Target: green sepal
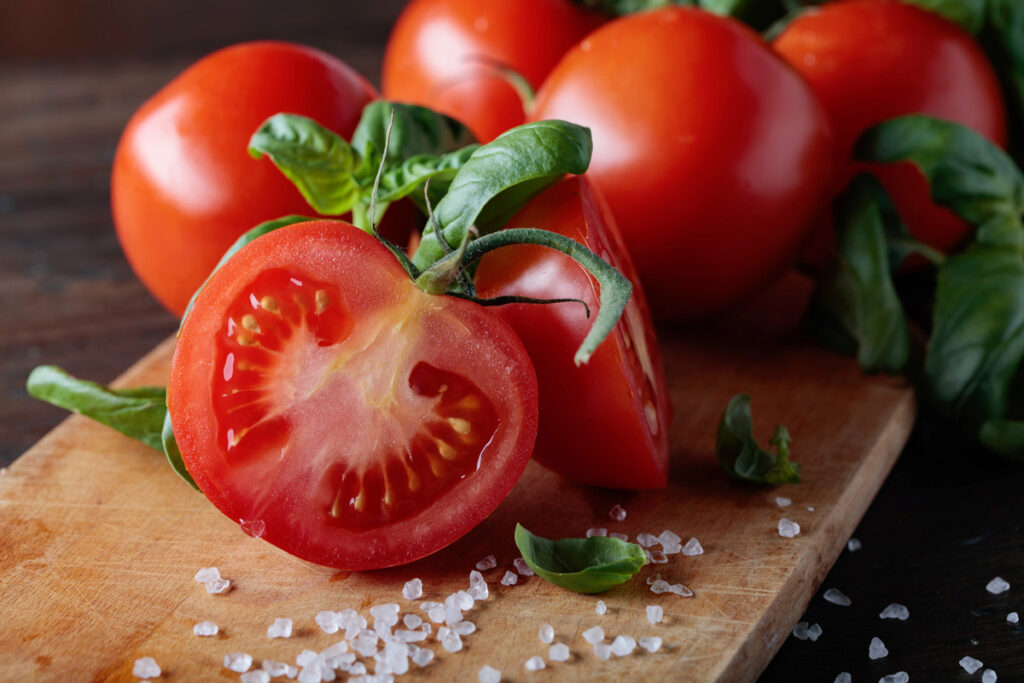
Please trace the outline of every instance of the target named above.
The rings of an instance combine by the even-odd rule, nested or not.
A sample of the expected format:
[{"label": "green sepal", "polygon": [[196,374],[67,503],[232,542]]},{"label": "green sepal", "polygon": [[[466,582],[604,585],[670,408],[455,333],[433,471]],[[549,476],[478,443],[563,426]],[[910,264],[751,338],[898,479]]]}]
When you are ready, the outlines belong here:
[{"label": "green sepal", "polygon": [[629,580],[644,566],[646,559],[643,549],[638,545],[611,537],[595,536],[588,538],[568,538],[557,540],[550,540],[533,534],[520,524],[516,524],[515,542],[523,558],[536,575],[554,584],[572,591],[588,594],[600,593]]}]

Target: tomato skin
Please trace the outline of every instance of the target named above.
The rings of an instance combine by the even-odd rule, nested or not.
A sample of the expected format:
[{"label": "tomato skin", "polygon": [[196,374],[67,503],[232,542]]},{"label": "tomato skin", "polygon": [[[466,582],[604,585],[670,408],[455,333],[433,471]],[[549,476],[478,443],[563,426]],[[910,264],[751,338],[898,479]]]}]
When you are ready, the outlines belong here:
[{"label": "tomato skin", "polygon": [[621,18],[597,30],[565,56],[539,91],[532,119],[561,118],[591,127],[595,149],[588,174],[606,197],[642,279],[656,317],[668,319],[700,318],[735,305],[765,286],[795,262],[831,174],[830,132],[824,112],[802,80],[750,30],[734,21],[689,8],[668,8]]},{"label": "tomato skin", "polygon": [[247,230],[261,222],[289,214],[311,214],[311,210],[297,190],[267,159],[255,160],[248,155],[248,140],[267,117],[282,111],[306,115],[347,138],[351,136],[363,107],[377,96],[371,85],[343,62],[312,48],[281,42],[253,42],[226,47],[196,62],[144,103],[127,124],[116,150],[111,183],[112,207],[117,234],[127,259],[143,283],[166,308],[179,315],[228,247]]},{"label": "tomato skin", "polygon": [[[525,349],[511,328],[489,310],[458,298],[429,296],[417,289],[388,250],[366,233],[340,221],[315,221],[282,228],[252,242],[213,274],[183,325],[172,364],[167,400],[174,431],[185,464],[203,493],[227,516],[290,553],[319,564],[355,571],[396,565],[422,558],[461,537],[493,510],[512,488],[528,462],[537,428],[537,381]],[[424,473],[415,444],[434,413],[415,413],[400,423],[409,396],[426,395],[416,374],[422,366],[439,377],[459,377],[491,411],[486,443],[463,460],[438,495],[423,499],[390,479],[390,488],[405,509],[392,519],[356,520],[338,484],[342,515],[332,519],[329,494],[331,473],[361,464],[341,456],[356,444],[371,443],[374,448],[353,452],[368,471],[411,463]],[[382,445],[400,426],[418,430],[413,440],[404,442],[405,456],[390,458]],[[237,424],[253,411],[253,423],[238,436],[224,427]],[[331,291],[322,313],[320,293],[311,298],[313,286]],[[477,423],[466,419],[462,433],[471,439]],[[238,310],[252,312],[253,322],[231,313]],[[445,400],[429,398],[426,406],[441,406]],[[388,401],[352,401],[363,396]],[[253,409],[250,395],[264,406]]]},{"label": "tomato skin", "polygon": [[[805,77],[827,111],[834,132],[838,171],[834,193],[842,191],[855,174],[869,169],[882,181],[912,235],[942,251],[949,251],[963,241],[971,227],[948,210],[931,202],[925,177],[909,163],[885,166],[849,162],[857,137],[869,127],[900,115],[921,113],[967,125],[1002,147],[1006,141],[1005,111],[997,78],[982,51],[969,34],[953,23],[920,8],[893,0],[852,0],[827,4],[796,18],[774,42],[774,48]],[[815,234],[805,259],[815,264],[822,263],[834,239],[829,218]]]},{"label": "tomato skin", "polygon": [[382,90],[386,98],[427,106],[464,122],[482,143],[488,142],[510,128],[526,122],[522,101],[515,89],[480,58],[504,65],[521,75],[535,91],[563,54],[603,20],[599,15],[585,11],[568,0],[413,0],[404,8],[395,25],[388,42],[382,71]]},{"label": "tomato skin", "polygon": [[[535,227],[557,232],[589,247],[634,282],[634,294],[618,326],[584,366],[576,367],[572,357],[592,324],[578,302],[547,305],[513,304],[495,309],[521,337],[538,375],[540,420],[534,460],[576,483],[623,489],[660,489],[667,485],[671,409],[661,358],[643,291],[621,238],[604,203],[586,177],[571,177],[544,191],[513,217],[506,227]],[[521,245],[492,252],[481,261],[476,281],[479,296],[523,295],[539,298],[572,298],[584,300],[594,314],[597,310],[600,290],[595,278],[563,253],[532,245]]]}]

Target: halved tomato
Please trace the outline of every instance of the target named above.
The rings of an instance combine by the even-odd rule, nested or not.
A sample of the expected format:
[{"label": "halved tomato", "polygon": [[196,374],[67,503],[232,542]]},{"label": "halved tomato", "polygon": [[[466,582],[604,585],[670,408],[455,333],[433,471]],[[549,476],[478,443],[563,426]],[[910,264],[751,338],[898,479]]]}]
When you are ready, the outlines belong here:
[{"label": "halved tomato", "polygon": [[513,330],[491,311],[464,300],[419,291],[390,252],[372,236],[340,221],[314,221],[279,229],[252,242],[215,273],[199,295],[182,328],[172,366],[168,403],[175,435],[188,471],[213,504],[248,531],[295,555],[320,564],[354,570],[391,566],[419,559],[456,540],[489,514],[513,487],[528,461],[537,429],[537,377],[525,350]]}]

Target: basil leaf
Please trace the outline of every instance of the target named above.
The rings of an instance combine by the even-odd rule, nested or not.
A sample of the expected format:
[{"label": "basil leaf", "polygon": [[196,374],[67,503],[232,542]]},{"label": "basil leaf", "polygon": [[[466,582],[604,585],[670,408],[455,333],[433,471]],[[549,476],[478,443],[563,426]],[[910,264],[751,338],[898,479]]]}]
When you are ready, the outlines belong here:
[{"label": "basil leaf", "polygon": [[184,462],[174,436],[172,424],[169,411],[168,411],[165,417],[161,433],[161,437],[162,449],[169,463],[174,471],[185,481],[196,490],[200,489],[185,466]]},{"label": "basil leaf", "polygon": [[533,534],[520,524],[516,524],[515,542],[523,558],[536,575],[556,585],[576,592],[590,594],[603,592],[630,579],[644,566],[646,559],[642,548],[638,545],[610,537],[595,536],[588,538],[567,538],[553,541]]},{"label": "basil leaf", "polygon": [[1024,421],[1004,420],[988,420],[982,424],[979,434],[979,439],[982,444],[991,450],[1005,457],[1017,460],[1024,460]]},{"label": "basil leaf", "polygon": [[421,106],[380,100],[371,103],[364,108],[359,122],[352,138],[352,146],[362,158],[365,165],[359,174],[372,179],[380,163],[389,124],[391,128],[385,165],[385,173],[391,164],[400,164],[419,155],[439,156],[476,143],[473,133],[457,120]]},{"label": "basil leaf", "polygon": [[394,164],[382,174],[378,198],[378,203],[389,203],[411,195],[413,200],[422,205],[423,200],[422,192],[416,192],[428,178],[431,182],[431,204],[439,202],[446,192],[459,170],[475,152],[479,145],[474,144],[455,151],[440,155],[417,155],[401,163]]},{"label": "basil leaf", "polygon": [[1024,210],[1024,178],[1010,157],[978,133],[964,126],[920,115],[912,115],[893,119],[867,130],[857,142],[855,153],[858,159],[887,163],[909,161],[915,164],[928,179],[933,199],[938,203],[950,208],[962,218],[978,228],[977,241],[991,246],[1024,247],[1024,232],[1021,227],[1021,215]]},{"label": "basil leaf", "polygon": [[75,378],[56,366],[39,366],[32,371],[27,381],[27,392],[33,397],[73,412],[83,415],[108,426],[157,450],[163,450],[161,435],[166,414],[166,392],[163,388],[149,387],[116,390],[93,382]]},{"label": "basil leaf", "polygon": [[902,262],[905,251],[892,252],[886,236],[905,238],[906,231],[883,188],[872,175],[859,175],[851,184],[850,188],[836,200],[834,209],[837,238],[837,250],[825,270],[814,295],[809,317],[821,339],[844,351],[856,353],[861,368],[866,372],[898,373],[907,364],[910,351],[910,336],[905,314],[891,277],[892,266]]},{"label": "basil leaf", "polygon": [[991,37],[992,49],[994,60],[1012,92],[1015,101],[1010,110],[1019,117],[1024,110],[1024,4],[1019,0],[988,0],[988,15]]},{"label": "basil leaf", "polygon": [[[493,141],[477,149],[456,174],[447,193],[434,209],[434,214],[448,244],[461,244],[469,227],[475,225],[482,235],[498,229],[535,195],[568,173],[579,174],[585,172],[590,162],[592,143],[589,129],[563,121],[547,120],[528,124],[509,130]],[[443,257],[445,253],[432,230],[428,228],[412,262],[422,270]]]},{"label": "basil leaf", "polygon": [[268,118],[253,135],[249,144],[249,152],[255,159],[265,155],[293,182],[313,209],[323,215],[339,215],[350,211],[360,196],[360,186],[354,175],[358,159],[351,146],[338,135],[309,118],[293,114],[280,113]]},{"label": "basil leaf", "polygon": [[745,394],[738,394],[731,399],[721,417],[718,425],[716,450],[720,464],[728,475],[736,479],[762,484],[775,485],[800,482],[799,464],[789,461],[791,439],[785,427],[778,425],[770,442],[778,450],[776,455],[760,448],[753,436],[752,416],[750,410],[750,397]]}]

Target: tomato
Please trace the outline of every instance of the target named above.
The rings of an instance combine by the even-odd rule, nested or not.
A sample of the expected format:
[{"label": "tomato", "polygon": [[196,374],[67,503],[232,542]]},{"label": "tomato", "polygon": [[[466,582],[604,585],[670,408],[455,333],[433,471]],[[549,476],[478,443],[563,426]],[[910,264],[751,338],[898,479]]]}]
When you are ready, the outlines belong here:
[{"label": "tomato", "polygon": [[591,127],[595,144],[589,175],[604,194],[639,271],[656,317],[675,319],[704,316],[737,304],[771,282],[796,260],[829,181],[832,158],[828,121],[810,89],[756,34],[737,22],[695,9],[674,7],[623,17],[597,30],[567,54],[539,90],[532,119],[561,118]]},{"label": "tomato", "polygon": [[385,246],[369,235],[341,221],[313,221],[279,229],[252,242],[213,274],[183,325],[172,363],[168,402],[174,433],[188,471],[212,503],[246,530],[295,555],[320,564],[354,570],[391,566],[419,559],[458,539],[491,512],[513,487],[529,459],[537,428],[537,382],[529,359],[514,331],[491,311],[463,299],[428,295],[417,288]]},{"label": "tomato", "polygon": [[565,52],[602,21],[601,16],[583,10],[569,0],[413,0],[405,8],[397,21],[387,44],[382,76],[383,92],[386,98],[427,106],[458,119],[467,125],[481,142],[488,142],[503,132],[526,121],[521,97],[500,69],[510,69],[524,78],[532,89],[536,89]]},{"label": "tomato", "polygon": [[[585,178],[574,177],[558,183],[535,198],[510,221],[507,227],[536,227],[559,233],[587,246],[634,282],[634,293],[617,327],[583,367],[574,366],[573,355],[592,324],[579,303],[505,305],[496,309],[521,337],[538,374],[540,419],[534,458],[541,464],[577,483],[624,489],[663,488],[667,483],[671,413],[666,381],[646,301],[625,247],[604,205]],[[476,280],[479,296],[523,295],[539,298],[573,298],[582,300],[596,312],[600,290],[596,280],[580,265],[562,253],[534,245],[521,245],[492,252],[482,259]]]},{"label": "tomato", "polygon": [[249,137],[266,118],[281,111],[306,115],[347,138],[354,130],[363,107],[376,97],[372,87],[344,63],[315,49],[287,43],[261,42],[236,45],[215,52],[188,68],[146,102],[131,118],[117,146],[112,177],[112,208],[117,233],[126,257],[143,283],[166,308],[179,315],[228,247],[244,232],[261,222],[289,214],[310,214],[310,209],[295,187],[267,159],[253,160],[247,152]]},{"label": "tomato", "polygon": [[[774,43],[775,49],[802,73],[825,107],[833,127],[839,171],[834,192],[842,191],[856,173],[870,169],[883,183],[913,236],[945,252],[957,246],[971,229],[949,210],[932,203],[925,177],[909,163],[887,166],[850,163],[850,156],[857,137],[870,126],[900,115],[920,113],[957,122],[972,128],[1002,146],[1006,141],[1006,120],[998,81],[981,48],[958,26],[930,12],[893,0],[853,0],[828,4],[800,16],[789,25]],[[829,219],[816,234],[806,260],[820,265],[834,239]]]}]

